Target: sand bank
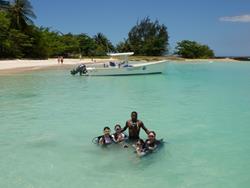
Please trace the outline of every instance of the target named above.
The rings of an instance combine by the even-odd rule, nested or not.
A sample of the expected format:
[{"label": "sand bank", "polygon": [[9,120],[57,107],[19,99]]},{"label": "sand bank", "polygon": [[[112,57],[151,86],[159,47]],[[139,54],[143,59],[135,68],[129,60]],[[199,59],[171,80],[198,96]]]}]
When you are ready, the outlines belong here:
[{"label": "sand bank", "polygon": [[6,74],[20,72],[37,70],[46,69],[59,69],[72,68],[81,63],[88,64],[95,64],[102,63],[109,60],[110,59],[64,59],[64,60],[63,64],[59,63],[58,63],[57,59],[39,60],[22,60],[16,59],[18,60],[1,60],[0,63],[0,74]]},{"label": "sand bank", "polygon": [[[21,72],[32,71],[37,70],[58,69],[71,69],[77,65],[81,63],[87,64],[91,65],[92,64],[98,65],[104,62],[110,61],[110,59],[64,59],[64,60],[63,64],[59,63],[58,63],[57,59],[39,60],[22,60],[16,59],[18,60],[0,60],[0,74],[11,74]],[[188,62],[200,63],[205,62],[211,62],[209,63],[218,62],[243,62],[236,60],[227,58],[223,59],[184,59],[180,58],[178,59],[174,59],[163,57],[159,57],[163,59],[156,59],[156,57],[153,58],[155,59],[149,59],[152,61],[163,60],[165,59],[170,61],[183,63]],[[131,58],[133,60],[138,60],[136,61],[142,60],[142,57],[139,58],[135,56],[135,59]]]}]

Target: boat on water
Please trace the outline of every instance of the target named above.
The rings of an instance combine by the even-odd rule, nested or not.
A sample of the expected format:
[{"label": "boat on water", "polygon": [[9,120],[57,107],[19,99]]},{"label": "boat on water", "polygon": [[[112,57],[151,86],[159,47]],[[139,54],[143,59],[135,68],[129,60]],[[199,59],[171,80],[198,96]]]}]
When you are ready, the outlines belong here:
[{"label": "boat on water", "polygon": [[77,68],[71,71],[71,74],[74,75],[78,73],[81,75],[88,76],[115,76],[136,75],[155,74],[159,74],[163,73],[166,67],[166,62],[168,61],[162,60],[164,61],[147,62],[143,62],[137,63],[128,61],[128,56],[132,55],[135,53],[133,52],[127,52],[125,53],[112,53],[108,54],[109,56],[114,57],[123,57],[123,61],[119,62],[109,61],[111,62],[103,63],[102,66],[96,66],[88,67],[84,64],[80,64]]}]

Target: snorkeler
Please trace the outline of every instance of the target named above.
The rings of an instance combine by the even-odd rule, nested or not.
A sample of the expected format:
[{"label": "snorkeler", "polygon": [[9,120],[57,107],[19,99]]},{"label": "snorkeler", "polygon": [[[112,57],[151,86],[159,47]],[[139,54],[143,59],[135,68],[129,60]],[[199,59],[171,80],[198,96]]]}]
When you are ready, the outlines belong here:
[{"label": "snorkeler", "polygon": [[126,137],[126,135],[120,131],[122,130],[120,125],[118,124],[116,124],[114,128],[115,132],[112,136],[114,141],[114,142],[119,143],[124,141]]},{"label": "snorkeler", "polygon": [[146,153],[145,143],[142,139],[138,139],[136,143],[134,144],[133,145],[134,149],[135,147],[135,153],[140,157],[145,155]]},{"label": "snorkeler", "polygon": [[110,134],[111,131],[109,127],[104,127],[103,131],[104,135],[101,136],[98,142],[99,144],[103,145],[107,145],[113,143],[113,138]]},{"label": "snorkeler", "polygon": [[144,125],[143,122],[137,119],[137,112],[133,111],[131,114],[131,119],[127,121],[125,127],[120,131],[123,132],[128,128],[129,130],[129,140],[136,140],[140,138],[139,136],[140,132],[140,128],[142,128],[148,135],[149,131]]},{"label": "snorkeler", "polygon": [[161,143],[161,141],[156,139],[156,133],[154,131],[150,131],[148,134],[148,138],[145,142],[145,150],[148,151],[154,151]]}]

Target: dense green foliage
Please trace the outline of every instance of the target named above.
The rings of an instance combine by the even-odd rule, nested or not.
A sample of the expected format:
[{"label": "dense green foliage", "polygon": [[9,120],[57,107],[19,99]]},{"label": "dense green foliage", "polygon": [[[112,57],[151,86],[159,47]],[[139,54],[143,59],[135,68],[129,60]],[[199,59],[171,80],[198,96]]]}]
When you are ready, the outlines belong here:
[{"label": "dense green foliage", "polygon": [[210,58],[214,57],[214,53],[207,45],[203,45],[196,42],[194,41],[184,40],[182,41],[177,43],[176,50],[175,54],[179,55],[184,58]]},{"label": "dense green foliage", "polygon": [[[95,36],[91,37],[84,33],[78,34],[74,34],[70,33],[64,34],[58,31],[54,31],[49,28],[43,27],[38,27],[33,24],[33,21],[36,17],[31,4],[29,0],[0,0],[0,58],[35,58],[44,59],[44,58],[61,56],[68,57],[97,56],[104,56],[108,52],[123,52],[134,51],[136,55],[143,55],[158,56],[168,53],[168,38],[167,26],[159,24],[157,20],[153,22],[147,17],[138,22],[128,33],[128,38],[121,42],[115,47],[105,35],[101,33],[97,33]],[[181,41],[177,47],[177,54],[187,58],[208,57],[213,57],[213,52],[208,47],[191,41]]]},{"label": "dense green foliage", "polygon": [[69,57],[89,56],[100,55],[106,55],[107,52],[115,51],[115,48],[105,35],[99,33],[93,37],[87,35],[82,33],[77,35],[69,33],[65,34],[42,27],[40,28],[34,25],[32,19],[36,18],[31,5],[28,0],[14,0],[12,1],[0,0],[0,58],[44,58],[60,56]]},{"label": "dense green foliage", "polygon": [[127,38],[124,42],[120,42],[117,46],[117,49],[119,49],[119,51],[134,51],[136,55],[145,55],[158,56],[166,54],[168,51],[168,35],[167,28],[164,24],[160,25],[158,21],[153,22],[147,17],[146,17],[135,25],[130,31],[128,34],[128,40]]},{"label": "dense green foliage", "polygon": [[113,45],[102,33],[98,33],[98,34],[94,36],[95,43],[97,44],[96,53],[96,55],[106,55],[107,52],[113,52],[115,51],[115,47]]},{"label": "dense green foliage", "polygon": [[35,58],[33,57],[39,58],[43,58],[47,56],[44,52],[45,48],[42,44],[43,44],[43,40],[42,40],[40,31],[36,27],[32,25],[32,18],[36,17],[32,10],[32,6],[28,0],[19,0],[7,1],[1,0],[0,3],[0,58],[17,58],[28,57]]},{"label": "dense green foliage", "polygon": [[34,14],[32,6],[28,0],[13,0],[12,3],[9,4],[9,9],[8,7],[9,15],[11,20],[12,28],[18,29],[22,30],[22,31],[26,29],[28,25],[33,24],[33,23],[32,19],[36,18],[36,15]]}]

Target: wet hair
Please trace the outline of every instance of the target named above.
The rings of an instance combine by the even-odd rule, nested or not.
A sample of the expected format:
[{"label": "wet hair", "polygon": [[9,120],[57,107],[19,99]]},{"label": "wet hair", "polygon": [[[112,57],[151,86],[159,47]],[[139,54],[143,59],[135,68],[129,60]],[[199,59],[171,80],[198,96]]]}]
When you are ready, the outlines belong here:
[{"label": "wet hair", "polygon": [[117,127],[121,128],[122,127],[118,124],[116,124],[114,128],[116,130]]},{"label": "wet hair", "polygon": [[143,144],[145,143],[143,139],[139,139],[138,138],[137,143],[139,142],[141,145],[145,145]]},{"label": "wet hair", "polygon": [[103,128],[103,131],[107,130],[106,129],[110,130],[110,128],[106,126],[106,127]]},{"label": "wet hair", "polygon": [[131,112],[131,117],[134,113],[137,117],[137,112],[136,111],[132,111],[134,112]]},{"label": "wet hair", "polygon": [[136,142],[136,146],[139,146],[144,147],[145,143],[144,140],[143,140],[139,138]]},{"label": "wet hair", "polygon": [[150,133],[154,134],[155,138],[156,137],[156,133],[153,131],[149,131],[148,136]]}]

